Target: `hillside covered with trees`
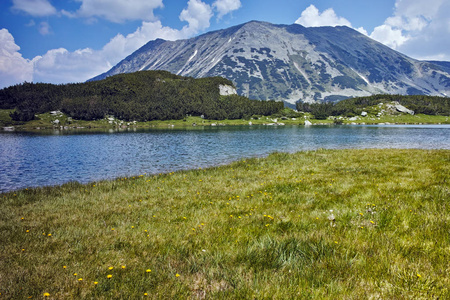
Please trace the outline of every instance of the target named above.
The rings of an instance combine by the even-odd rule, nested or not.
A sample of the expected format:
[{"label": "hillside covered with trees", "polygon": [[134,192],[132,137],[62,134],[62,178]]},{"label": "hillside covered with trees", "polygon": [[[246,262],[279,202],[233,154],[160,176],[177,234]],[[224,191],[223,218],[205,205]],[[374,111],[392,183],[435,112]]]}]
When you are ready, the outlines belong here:
[{"label": "hillside covered with trees", "polygon": [[14,121],[28,121],[34,119],[36,114],[59,110],[76,119],[87,120],[101,119],[108,115],[113,115],[117,118],[128,121],[174,120],[183,118],[187,115],[200,116],[210,119],[238,119],[258,115],[272,115],[283,108],[283,102],[249,100],[248,98],[236,95],[220,96],[219,85],[234,85],[229,80],[219,77],[195,79],[190,77],[178,76],[165,71],[143,71],[133,73],[112,76],[100,81],[95,81],[83,83],[59,85],[38,83],[25,83],[13,86],[0,90],[0,109],[15,109],[11,116]]},{"label": "hillside covered with trees", "polygon": [[375,106],[382,103],[397,102],[418,114],[450,116],[450,98],[434,96],[414,95],[410,96],[394,95],[381,94],[365,97],[351,98],[336,102],[314,103],[314,104],[298,102],[296,105],[297,110],[311,113],[315,119],[325,119],[330,116],[340,116],[351,117],[359,115],[369,107]]}]

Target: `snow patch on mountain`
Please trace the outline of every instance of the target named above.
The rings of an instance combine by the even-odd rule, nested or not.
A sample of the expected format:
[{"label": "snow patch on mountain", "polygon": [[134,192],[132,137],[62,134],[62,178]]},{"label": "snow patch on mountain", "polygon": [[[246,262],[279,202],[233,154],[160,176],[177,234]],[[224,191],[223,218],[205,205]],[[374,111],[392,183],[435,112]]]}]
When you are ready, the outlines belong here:
[{"label": "snow patch on mountain", "polygon": [[197,48],[194,53],[188,60],[189,63],[197,54],[198,52]]}]

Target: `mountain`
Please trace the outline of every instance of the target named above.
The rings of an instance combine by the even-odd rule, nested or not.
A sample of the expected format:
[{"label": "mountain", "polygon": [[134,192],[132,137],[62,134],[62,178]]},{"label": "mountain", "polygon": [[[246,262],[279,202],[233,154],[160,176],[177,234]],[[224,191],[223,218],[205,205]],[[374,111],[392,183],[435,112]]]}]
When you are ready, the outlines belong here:
[{"label": "mountain", "polygon": [[97,80],[116,74],[133,72],[141,70],[165,70],[182,76],[200,77],[221,76],[230,80],[235,84],[238,93],[252,99],[267,100],[282,100],[292,104],[300,100],[307,102],[340,100],[344,98],[384,93],[409,95],[414,94],[446,96],[450,93],[450,69],[445,62],[432,62],[418,61],[391,49],[348,27],[313,27],[307,28],[297,24],[289,25],[276,25],[264,22],[253,21],[222,30],[207,33],[191,39],[172,41],[159,39],[149,42],[119,63],[107,72],[92,79]]}]

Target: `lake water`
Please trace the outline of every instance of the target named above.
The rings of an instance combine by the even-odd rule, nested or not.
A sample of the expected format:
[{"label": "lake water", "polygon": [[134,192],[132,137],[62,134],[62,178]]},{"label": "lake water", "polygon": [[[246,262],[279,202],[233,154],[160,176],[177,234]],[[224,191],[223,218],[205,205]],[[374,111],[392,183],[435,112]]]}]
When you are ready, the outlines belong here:
[{"label": "lake water", "polygon": [[380,125],[376,126],[240,126],[214,127],[197,127],[193,129],[156,129],[122,132],[76,132],[58,131],[47,134],[11,132],[0,132],[0,192],[35,186],[56,185],[71,181],[78,181],[84,183],[105,179],[144,174],[151,174],[223,164],[246,157],[260,157],[276,151],[293,152],[323,148],[332,149],[355,148],[399,148],[450,149],[450,125],[403,125]]}]

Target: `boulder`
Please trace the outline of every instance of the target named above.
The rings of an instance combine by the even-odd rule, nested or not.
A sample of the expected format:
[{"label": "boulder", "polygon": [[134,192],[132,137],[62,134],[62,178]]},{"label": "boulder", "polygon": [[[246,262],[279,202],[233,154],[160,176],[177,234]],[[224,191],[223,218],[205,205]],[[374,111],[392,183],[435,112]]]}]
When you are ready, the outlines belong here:
[{"label": "boulder", "polygon": [[369,114],[367,112],[363,111],[361,114],[362,117],[365,117]]},{"label": "boulder", "polygon": [[399,104],[395,104],[394,106],[396,110],[403,113],[407,113],[411,115],[414,115],[414,111],[411,110]]},{"label": "boulder", "polygon": [[305,120],[304,124],[305,126],[309,126],[313,124],[308,120]]}]

